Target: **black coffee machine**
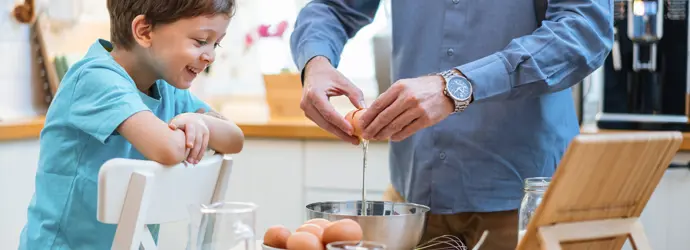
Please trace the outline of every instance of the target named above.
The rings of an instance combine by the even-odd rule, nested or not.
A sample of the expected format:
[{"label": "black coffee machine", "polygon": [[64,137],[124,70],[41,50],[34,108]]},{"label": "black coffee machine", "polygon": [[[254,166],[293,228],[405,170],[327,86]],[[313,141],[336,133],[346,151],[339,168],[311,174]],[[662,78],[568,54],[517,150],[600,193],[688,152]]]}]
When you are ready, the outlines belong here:
[{"label": "black coffee machine", "polygon": [[596,116],[597,126],[602,129],[647,130],[671,130],[690,131],[690,89],[688,69],[688,0],[631,0],[621,1],[615,0],[614,5],[614,19],[615,39],[613,47],[603,67],[603,96],[600,111]]}]

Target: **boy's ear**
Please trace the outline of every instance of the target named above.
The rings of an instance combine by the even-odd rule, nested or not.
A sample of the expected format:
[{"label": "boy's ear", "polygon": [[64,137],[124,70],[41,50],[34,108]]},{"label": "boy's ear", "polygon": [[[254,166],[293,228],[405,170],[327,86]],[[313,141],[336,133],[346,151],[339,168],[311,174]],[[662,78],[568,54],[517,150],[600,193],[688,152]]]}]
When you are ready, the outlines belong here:
[{"label": "boy's ear", "polygon": [[152,25],[147,22],[144,15],[137,15],[132,22],[132,34],[135,41],[142,47],[147,48],[151,46],[151,39]]}]

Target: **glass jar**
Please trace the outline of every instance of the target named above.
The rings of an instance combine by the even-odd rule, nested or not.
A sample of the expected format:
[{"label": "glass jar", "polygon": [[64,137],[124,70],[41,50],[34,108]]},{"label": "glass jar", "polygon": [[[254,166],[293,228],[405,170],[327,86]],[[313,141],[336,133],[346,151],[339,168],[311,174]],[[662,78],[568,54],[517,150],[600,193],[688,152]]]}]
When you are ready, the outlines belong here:
[{"label": "glass jar", "polygon": [[326,247],[327,250],[384,250],[387,248],[384,244],[368,241],[341,241],[329,243]]},{"label": "glass jar", "polygon": [[518,237],[518,241],[520,241],[525,233],[526,233],[527,227],[531,218],[536,211],[537,207],[541,204],[543,196],[547,189],[551,181],[551,177],[534,177],[525,179],[524,186],[524,194],[519,211]]},{"label": "glass jar", "polygon": [[188,244],[186,250],[225,250],[229,249],[238,250],[255,250],[255,221],[257,205],[252,203],[234,202],[218,202],[211,204],[205,204],[193,205],[189,207],[190,216]]}]

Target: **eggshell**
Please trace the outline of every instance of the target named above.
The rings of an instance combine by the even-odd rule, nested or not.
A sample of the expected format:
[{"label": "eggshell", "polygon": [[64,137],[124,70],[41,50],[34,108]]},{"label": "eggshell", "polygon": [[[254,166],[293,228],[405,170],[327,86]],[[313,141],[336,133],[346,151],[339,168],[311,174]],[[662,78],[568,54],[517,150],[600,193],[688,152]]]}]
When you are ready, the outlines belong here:
[{"label": "eggshell", "polygon": [[308,232],[295,232],[288,238],[287,243],[287,250],[323,250],[324,246],[318,238],[314,235]]},{"label": "eggshell", "polygon": [[322,240],[323,244],[328,244],[332,242],[341,241],[360,241],[363,236],[363,232],[359,224],[353,220],[349,219],[344,219],[333,222],[328,228],[326,228],[323,233]]},{"label": "eggshell", "polygon": [[324,229],[318,225],[314,224],[305,224],[296,229],[296,232],[307,232],[313,234],[319,238],[319,241],[321,241]]},{"label": "eggshell", "polygon": [[266,245],[271,247],[285,249],[287,246],[287,240],[291,235],[291,231],[285,227],[281,225],[275,225],[268,228],[264,236],[263,243]]},{"label": "eggshell", "polygon": [[324,229],[328,227],[331,222],[328,220],[321,218],[314,218],[316,219],[312,219],[305,222],[304,224],[314,224],[319,226]]},{"label": "eggshell", "polygon": [[361,126],[361,116],[364,112],[367,109],[360,109],[356,110],[353,110],[349,112],[345,115],[345,119],[351,124],[354,130],[353,131],[353,135],[359,137],[361,137],[362,131],[363,133],[363,129]]}]

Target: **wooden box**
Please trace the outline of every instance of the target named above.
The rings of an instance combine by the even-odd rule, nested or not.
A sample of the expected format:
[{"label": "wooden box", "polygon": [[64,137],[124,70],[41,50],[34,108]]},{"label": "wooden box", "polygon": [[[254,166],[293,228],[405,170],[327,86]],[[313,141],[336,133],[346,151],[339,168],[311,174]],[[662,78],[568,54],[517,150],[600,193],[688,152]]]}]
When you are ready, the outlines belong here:
[{"label": "wooden box", "polygon": [[280,74],[267,74],[263,76],[264,80],[266,95],[266,100],[269,110],[271,120],[279,119],[286,119],[305,118],[304,113],[300,107],[300,104],[302,96],[302,85],[299,73],[282,73]]}]

